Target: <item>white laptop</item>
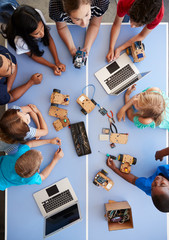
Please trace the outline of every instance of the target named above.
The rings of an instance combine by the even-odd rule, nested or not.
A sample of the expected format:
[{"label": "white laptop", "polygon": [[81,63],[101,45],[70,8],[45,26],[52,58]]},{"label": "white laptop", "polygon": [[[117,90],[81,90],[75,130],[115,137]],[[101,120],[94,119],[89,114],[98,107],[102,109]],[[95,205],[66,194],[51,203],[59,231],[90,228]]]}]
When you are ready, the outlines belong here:
[{"label": "white laptop", "polygon": [[107,93],[113,95],[118,95],[142,78],[147,75],[151,71],[140,73],[139,72],[139,71],[126,53],[123,53],[118,59],[110,63],[95,73],[96,78],[97,78]]},{"label": "white laptop", "polygon": [[44,230],[44,237],[47,237],[81,220],[81,215],[77,197],[76,196],[74,191],[68,179],[69,178],[64,178],[48,187],[41,190],[33,194],[33,195],[38,206],[41,212],[45,219]]}]

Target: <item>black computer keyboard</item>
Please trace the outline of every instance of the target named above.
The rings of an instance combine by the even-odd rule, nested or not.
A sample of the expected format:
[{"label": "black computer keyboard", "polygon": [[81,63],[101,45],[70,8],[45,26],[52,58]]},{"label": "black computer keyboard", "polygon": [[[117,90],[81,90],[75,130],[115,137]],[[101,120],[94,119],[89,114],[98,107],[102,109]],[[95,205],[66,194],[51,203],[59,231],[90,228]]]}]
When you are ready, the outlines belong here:
[{"label": "black computer keyboard", "polygon": [[119,89],[113,92],[113,94],[117,94],[117,95],[122,92],[129,87],[139,80],[138,76],[137,75],[134,79],[125,85],[123,86]]},{"label": "black computer keyboard", "polygon": [[69,190],[67,190],[55,196],[50,198],[47,200],[43,202],[42,203],[43,206],[46,212],[47,213],[67,203],[73,200],[73,198]]},{"label": "black computer keyboard", "polygon": [[109,88],[111,90],[117,86],[121,83],[126,80],[134,74],[135,74],[135,73],[129,64],[128,64],[120,70],[118,71],[113,75],[107,79],[106,78],[105,82]]},{"label": "black computer keyboard", "polygon": [[86,155],[91,153],[91,151],[88,138],[87,135],[85,127],[84,122],[77,122],[79,123],[71,124],[70,127],[72,136],[76,151],[77,155],[80,156]]}]

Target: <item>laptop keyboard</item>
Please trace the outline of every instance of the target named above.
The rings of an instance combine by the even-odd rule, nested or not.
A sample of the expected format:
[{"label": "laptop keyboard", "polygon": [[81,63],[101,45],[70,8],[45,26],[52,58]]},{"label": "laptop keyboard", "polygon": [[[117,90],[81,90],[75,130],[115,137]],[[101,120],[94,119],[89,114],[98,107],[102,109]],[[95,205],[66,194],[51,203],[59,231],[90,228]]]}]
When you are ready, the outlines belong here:
[{"label": "laptop keyboard", "polygon": [[69,190],[67,190],[63,192],[43,202],[42,203],[43,206],[46,212],[47,213],[67,203],[73,200],[73,198]]},{"label": "laptop keyboard", "polygon": [[127,65],[113,75],[107,79],[106,78],[105,82],[109,88],[111,90],[117,86],[121,83],[126,80],[130,77],[135,74],[135,73],[129,64],[127,64]]}]

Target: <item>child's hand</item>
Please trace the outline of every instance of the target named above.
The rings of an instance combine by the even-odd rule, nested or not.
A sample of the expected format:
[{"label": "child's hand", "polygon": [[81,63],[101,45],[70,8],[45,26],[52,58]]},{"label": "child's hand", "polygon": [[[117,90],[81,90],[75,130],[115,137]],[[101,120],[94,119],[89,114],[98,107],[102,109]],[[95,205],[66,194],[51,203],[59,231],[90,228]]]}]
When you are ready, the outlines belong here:
[{"label": "child's hand", "polygon": [[28,105],[31,109],[33,112],[37,114],[39,111],[39,109],[35,106],[37,105],[32,104],[28,104]]},{"label": "child's hand", "polygon": [[158,160],[162,161],[163,159],[163,155],[161,151],[156,151],[155,158],[157,160]]},{"label": "child's hand", "polygon": [[114,48],[113,50],[109,50],[109,51],[106,57],[107,61],[109,62],[113,60],[114,60]]},{"label": "child's hand", "polygon": [[119,58],[121,52],[121,48],[120,47],[115,50],[114,59],[115,61],[118,57]]},{"label": "child's hand", "polygon": [[134,84],[128,88],[125,94],[129,95],[134,91],[136,90],[136,84]]},{"label": "child's hand", "polygon": [[39,73],[35,73],[37,74],[32,75],[30,79],[30,81],[32,81],[34,85],[39,84],[41,83],[43,76],[43,75]]},{"label": "child's hand", "polygon": [[109,157],[106,162],[108,167],[112,169],[114,172],[114,170],[116,167],[114,161]]},{"label": "child's hand", "polygon": [[58,61],[57,66],[59,69],[60,70],[62,71],[60,72],[65,72],[66,68],[67,67],[63,64],[59,62]]},{"label": "child's hand", "polygon": [[125,120],[125,111],[123,107],[122,107],[117,114],[117,118],[119,122],[120,122],[122,118],[124,122]]},{"label": "child's hand", "polygon": [[86,53],[86,56],[90,55],[89,54],[89,50],[85,47],[82,49],[80,50]]},{"label": "child's hand", "polygon": [[59,66],[53,65],[52,68],[55,75],[60,76],[61,74],[61,70],[57,67]]},{"label": "child's hand", "polygon": [[74,48],[70,50],[70,54],[72,55],[73,58],[76,54],[77,50],[78,49]]},{"label": "child's hand", "polygon": [[61,148],[60,148],[55,152],[54,157],[53,159],[57,161],[62,158],[63,158],[64,154]]},{"label": "child's hand", "polygon": [[61,139],[57,137],[56,138],[50,139],[50,143],[52,144],[61,145]]}]

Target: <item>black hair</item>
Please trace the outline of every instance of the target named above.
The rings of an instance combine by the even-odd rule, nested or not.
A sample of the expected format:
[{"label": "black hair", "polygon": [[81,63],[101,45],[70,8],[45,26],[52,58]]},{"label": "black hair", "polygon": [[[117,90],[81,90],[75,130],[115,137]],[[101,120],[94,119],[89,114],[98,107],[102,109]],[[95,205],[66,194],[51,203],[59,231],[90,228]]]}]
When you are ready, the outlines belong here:
[{"label": "black hair", "polygon": [[7,39],[10,45],[16,50],[16,47],[14,41],[15,37],[18,36],[22,37],[30,49],[31,55],[33,54],[37,56],[42,56],[44,52],[44,50],[40,51],[37,41],[38,40],[33,37],[29,35],[36,30],[40,21],[44,24],[44,36],[41,40],[45,46],[49,46],[49,30],[47,26],[44,23],[41,17],[37,11],[33,8],[31,6],[25,5],[20,5],[14,12],[6,25],[2,25],[1,28],[3,36]]},{"label": "black hair", "polygon": [[143,25],[151,23],[156,17],[158,14],[161,8],[162,4],[162,0],[135,0],[129,11],[129,15],[132,21],[139,24],[139,25]]},{"label": "black hair", "polygon": [[152,195],[152,200],[155,206],[159,211],[164,212],[169,212],[169,193],[167,194],[163,193],[159,193],[161,194]]}]

